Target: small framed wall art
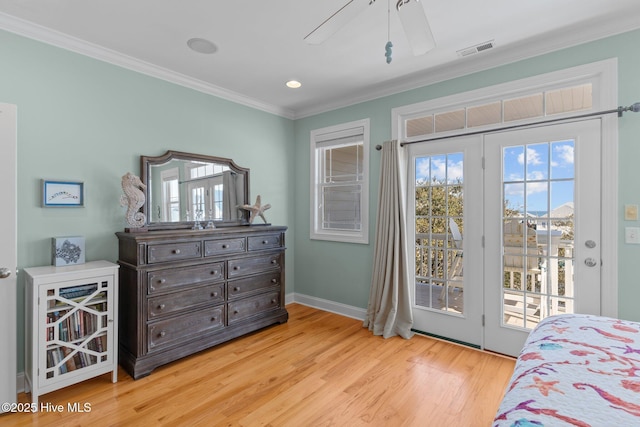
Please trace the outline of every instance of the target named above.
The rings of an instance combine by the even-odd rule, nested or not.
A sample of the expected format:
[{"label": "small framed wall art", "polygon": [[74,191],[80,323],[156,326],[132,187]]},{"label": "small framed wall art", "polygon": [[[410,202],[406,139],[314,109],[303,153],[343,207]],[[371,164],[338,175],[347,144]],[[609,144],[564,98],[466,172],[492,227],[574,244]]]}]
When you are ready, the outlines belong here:
[{"label": "small framed wall art", "polygon": [[83,236],[72,236],[70,237],[52,237],[52,265],[57,266],[62,266],[80,264],[85,264],[85,240]]},{"label": "small framed wall art", "polygon": [[66,181],[42,180],[42,207],[84,207],[84,182]]}]

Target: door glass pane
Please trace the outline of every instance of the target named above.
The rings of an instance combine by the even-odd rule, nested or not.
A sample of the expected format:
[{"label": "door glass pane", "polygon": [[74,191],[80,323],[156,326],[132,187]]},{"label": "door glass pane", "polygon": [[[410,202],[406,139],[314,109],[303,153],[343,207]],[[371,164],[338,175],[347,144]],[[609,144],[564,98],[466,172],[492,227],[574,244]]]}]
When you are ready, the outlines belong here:
[{"label": "door glass pane", "polygon": [[463,153],[451,153],[443,155],[418,157],[415,162],[415,243],[416,305],[424,308],[458,314],[463,314],[463,237],[464,232],[463,211]]},{"label": "door glass pane", "polygon": [[503,277],[502,292],[503,324],[530,329],[550,315],[572,312],[574,295],[573,278],[574,171],[573,154],[574,141],[562,141],[531,144],[503,149],[503,230],[502,245]]},{"label": "door glass pane", "polygon": [[526,151],[524,152],[525,158],[519,158],[520,162],[524,163],[527,173],[527,180],[532,181],[540,181],[548,178],[549,158],[549,144],[546,143],[542,144],[530,144],[526,146]]},{"label": "door glass pane", "polygon": [[525,203],[527,208],[526,212],[528,217],[535,216],[540,216],[546,214],[548,211],[548,202],[549,192],[547,187],[549,182],[545,181],[531,182],[529,180],[526,184],[526,199]]},{"label": "door glass pane", "polygon": [[223,208],[224,204],[223,198],[224,194],[223,188],[223,184],[215,184],[213,188],[213,202],[212,200],[213,210],[209,215],[209,219],[214,220],[222,220],[224,217],[224,212]]},{"label": "door glass pane", "polygon": [[193,216],[192,220],[198,221],[204,219],[205,209],[205,187],[195,187],[191,189],[191,212]]},{"label": "door glass pane", "polygon": [[524,180],[524,146],[512,146],[504,149],[503,176],[504,182],[516,181],[516,182]]},{"label": "door glass pane", "polygon": [[551,175],[553,179],[570,178],[574,177],[574,141],[562,141],[560,142],[555,142],[551,144]]}]

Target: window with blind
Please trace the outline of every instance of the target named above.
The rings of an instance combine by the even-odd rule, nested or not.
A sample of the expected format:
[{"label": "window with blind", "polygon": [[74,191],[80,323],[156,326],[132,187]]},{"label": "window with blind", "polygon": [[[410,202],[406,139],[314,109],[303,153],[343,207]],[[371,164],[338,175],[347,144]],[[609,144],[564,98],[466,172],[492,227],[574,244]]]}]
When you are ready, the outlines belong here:
[{"label": "window with blind", "polygon": [[311,223],[310,238],[368,244],[368,199],[369,119],[358,121],[311,131]]}]

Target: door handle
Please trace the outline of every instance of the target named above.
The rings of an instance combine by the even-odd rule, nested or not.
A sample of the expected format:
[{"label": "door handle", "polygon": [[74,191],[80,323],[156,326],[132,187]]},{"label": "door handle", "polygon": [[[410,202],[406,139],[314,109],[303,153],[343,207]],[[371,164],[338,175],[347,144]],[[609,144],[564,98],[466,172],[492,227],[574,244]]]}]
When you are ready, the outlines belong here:
[{"label": "door handle", "polygon": [[7,268],[0,268],[0,279],[8,278],[11,274],[11,270]]}]

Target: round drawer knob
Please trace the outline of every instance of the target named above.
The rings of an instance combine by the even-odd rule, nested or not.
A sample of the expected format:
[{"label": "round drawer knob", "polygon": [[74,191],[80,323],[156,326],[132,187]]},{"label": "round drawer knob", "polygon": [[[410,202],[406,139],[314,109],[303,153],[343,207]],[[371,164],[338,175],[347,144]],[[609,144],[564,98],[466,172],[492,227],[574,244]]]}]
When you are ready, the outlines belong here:
[{"label": "round drawer knob", "polygon": [[216,292],[211,292],[211,297],[217,297],[218,295],[218,293]]},{"label": "round drawer knob", "polygon": [[164,279],[160,279],[157,281],[161,284],[162,284],[166,283],[166,279],[162,278]]},{"label": "round drawer knob", "polygon": [[263,240],[262,243],[264,244],[268,244],[269,243],[268,240]]},{"label": "round drawer knob", "polygon": [[239,311],[238,310],[234,310],[234,314],[239,314]]},{"label": "round drawer knob", "polygon": [[272,278],[274,279],[271,279],[271,283],[276,284],[277,283],[277,279],[276,278]]},{"label": "round drawer knob", "polygon": [[233,289],[235,292],[239,292],[240,291],[240,287],[236,287],[238,286],[234,287]]},{"label": "round drawer knob", "polygon": [[276,304],[277,300],[275,298],[271,300],[272,305],[273,304]]},{"label": "round drawer knob", "polygon": [[236,271],[240,269],[240,267],[238,266],[234,266],[233,269],[234,270]]},{"label": "round drawer knob", "polygon": [[167,333],[163,330],[164,331],[160,331],[158,335],[160,337],[164,337],[166,334]]},{"label": "round drawer knob", "polygon": [[180,249],[176,249],[172,252],[175,254],[179,254],[181,253]]},{"label": "round drawer knob", "polygon": [[158,309],[163,310],[165,308],[165,304],[159,304],[158,307]]},{"label": "round drawer knob", "polygon": [[277,260],[273,259],[275,260],[271,260],[271,264],[275,264],[273,265],[277,264]]},{"label": "round drawer knob", "polygon": [[217,273],[217,271],[215,270],[213,270],[209,273],[212,275],[216,275]]},{"label": "round drawer knob", "polygon": [[225,249],[229,248],[229,245],[228,244],[224,244],[223,243],[222,248]]},{"label": "round drawer knob", "polygon": [[216,317],[212,317],[211,320],[213,322],[214,322],[218,319]]}]

